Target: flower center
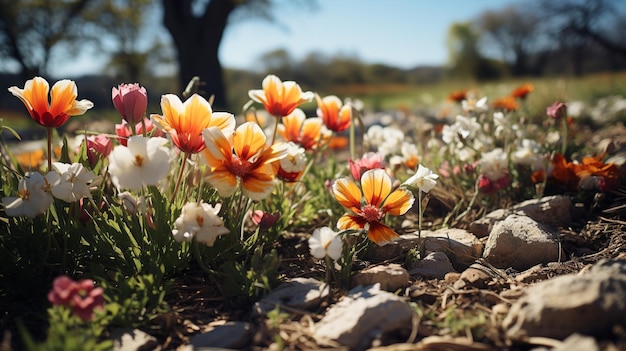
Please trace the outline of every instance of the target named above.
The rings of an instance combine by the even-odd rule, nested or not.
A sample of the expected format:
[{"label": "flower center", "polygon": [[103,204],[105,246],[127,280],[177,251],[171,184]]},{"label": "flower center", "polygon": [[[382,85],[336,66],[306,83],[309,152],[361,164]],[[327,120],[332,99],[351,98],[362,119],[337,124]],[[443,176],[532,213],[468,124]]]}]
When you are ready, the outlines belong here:
[{"label": "flower center", "polygon": [[362,217],[364,217],[365,218],[367,222],[374,222],[379,221],[382,217],[383,215],[382,210],[372,205],[368,204],[362,207]]},{"label": "flower center", "polygon": [[228,167],[229,171],[234,175],[240,178],[241,178],[250,173],[251,164],[248,160],[242,159],[234,155],[232,161]]},{"label": "flower center", "polygon": [[141,167],[144,159],[143,158],[143,157],[139,155],[135,155],[135,159],[134,164],[137,166]]},{"label": "flower center", "polygon": [[28,189],[24,189],[19,191],[18,195],[22,200],[27,201],[29,200],[30,196],[30,191],[29,193]]},{"label": "flower center", "polygon": [[199,226],[202,227],[203,225],[204,217],[199,215],[196,218],[196,220]]}]

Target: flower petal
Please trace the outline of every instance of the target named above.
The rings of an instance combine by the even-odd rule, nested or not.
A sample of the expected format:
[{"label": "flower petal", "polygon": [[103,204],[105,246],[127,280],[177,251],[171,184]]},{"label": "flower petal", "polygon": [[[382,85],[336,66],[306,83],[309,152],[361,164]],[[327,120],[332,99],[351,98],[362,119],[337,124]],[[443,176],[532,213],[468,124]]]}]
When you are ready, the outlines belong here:
[{"label": "flower petal", "polygon": [[392,182],[390,178],[386,173],[384,169],[375,169],[364,172],[361,178],[361,184],[366,202],[371,205],[380,208],[383,202],[389,194],[392,186]]},{"label": "flower petal", "polygon": [[343,206],[348,209],[357,214],[361,209],[361,202],[362,194],[360,189],[354,182],[347,178],[343,178],[336,181],[333,185],[333,193],[338,202]]},{"label": "flower petal", "polygon": [[400,236],[397,233],[387,226],[379,222],[370,222],[369,224],[368,237],[370,240],[381,246],[385,245],[391,242]]},{"label": "flower petal", "polygon": [[341,230],[350,229],[363,229],[367,223],[363,217],[356,215],[349,214],[345,214],[338,220],[337,224],[337,228]]},{"label": "flower petal", "polygon": [[412,193],[406,189],[400,188],[391,193],[384,202],[382,209],[384,213],[388,213],[396,216],[405,214],[412,206],[414,202],[414,197]]}]

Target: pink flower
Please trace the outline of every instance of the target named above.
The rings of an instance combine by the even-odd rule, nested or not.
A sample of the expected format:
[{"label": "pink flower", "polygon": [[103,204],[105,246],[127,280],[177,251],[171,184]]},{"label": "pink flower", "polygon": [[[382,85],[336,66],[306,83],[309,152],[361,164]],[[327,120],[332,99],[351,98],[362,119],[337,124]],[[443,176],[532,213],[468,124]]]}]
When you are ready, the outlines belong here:
[{"label": "pink flower", "polygon": [[[146,135],[152,137],[165,137],[165,132],[159,128],[155,128],[155,125],[151,119],[144,118],[144,124],[140,120],[135,126],[135,135],[143,135],[143,127],[145,123]],[[127,146],[127,141],[129,137],[133,135],[132,130],[128,126],[127,120],[123,120],[120,124],[115,124],[115,131],[118,138],[119,143],[124,146]]]},{"label": "pink flower", "polygon": [[546,109],[546,114],[550,117],[557,120],[566,117],[567,110],[567,106],[563,102],[555,101],[553,104]]},{"label": "pink flower", "polygon": [[98,135],[96,136],[92,135],[87,137],[86,142],[87,151],[87,155],[90,167],[93,168],[97,164],[98,160],[105,158],[111,153],[113,145],[110,138],[104,135]]},{"label": "pink flower", "polygon": [[124,120],[130,123],[135,123],[140,121],[145,115],[147,108],[147,93],[145,88],[140,86],[137,82],[132,84],[122,84],[117,87],[119,88],[112,87],[112,100],[115,108],[120,113]]},{"label": "pink flower", "polygon": [[355,180],[360,181],[362,175],[365,171],[373,169],[384,169],[384,158],[382,154],[374,152],[368,152],[362,156],[362,158],[355,161],[349,159],[349,164],[350,170],[352,175]]},{"label": "pink flower", "polygon": [[260,210],[255,210],[250,215],[252,220],[254,224],[258,225],[262,230],[266,230],[272,227],[277,221],[280,217],[280,213],[277,212],[273,214]]},{"label": "pink flower", "polygon": [[53,287],[48,295],[48,299],[53,305],[58,306],[60,305],[70,307],[75,314],[85,321],[89,321],[93,316],[94,309],[99,308],[103,308],[105,300],[104,299],[102,287],[95,287],[93,281],[86,279],[77,282],[65,275],[54,278]]}]

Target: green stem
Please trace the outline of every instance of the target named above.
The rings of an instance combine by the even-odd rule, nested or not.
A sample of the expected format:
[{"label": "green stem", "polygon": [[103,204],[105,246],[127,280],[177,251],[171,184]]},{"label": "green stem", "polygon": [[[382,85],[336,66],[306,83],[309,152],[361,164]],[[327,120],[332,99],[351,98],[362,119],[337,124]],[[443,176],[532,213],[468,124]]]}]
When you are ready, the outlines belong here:
[{"label": "green stem", "polygon": [[418,242],[420,255],[420,259],[423,259],[424,256],[423,249],[424,246],[421,239],[422,223],[422,219],[423,215],[422,210],[422,191],[418,189]]},{"label": "green stem", "polygon": [[48,171],[49,173],[52,169],[52,129],[53,128],[49,127],[47,129],[47,143],[48,163]]},{"label": "green stem", "polygon": [[214,273],[206,264],[203,260],[202,257],[200,250],[200,245],[197,241],[193,241],[192,245],[194,246],[194,255],[197,262],[199,266],[202,270],[204,272],[210,274]]},{"label": "green stem", "polygon": [[273,145],[276,139],[276,138],[278,127],[280,120],[279,118],[276,118],[276,122],[274,128],[274,130],[272,136],[272,140],[270,145]]},{"label": "green stem", "polygon": [[183,158],[182,159],[179,175],[176,185],[171,199],[172,203],[173,203],[175,199],[181,183],[182,181],[183,176],[187,159],[190,155],[189,153],[185,153]]},{"label": "green stem", "polygon": [[568,132],[567,117],[563,115],[562,119],[562,123],[561,130],[562,128],[561,134],[562,142],[561,149],[561,153],[565,158],[566,154],[567,146]]},{"label": "green stem", "polygon": [[350,125],[349,134],[350,158],[355,161],[355,139],[354,114],[351,114],[351,118]]}]

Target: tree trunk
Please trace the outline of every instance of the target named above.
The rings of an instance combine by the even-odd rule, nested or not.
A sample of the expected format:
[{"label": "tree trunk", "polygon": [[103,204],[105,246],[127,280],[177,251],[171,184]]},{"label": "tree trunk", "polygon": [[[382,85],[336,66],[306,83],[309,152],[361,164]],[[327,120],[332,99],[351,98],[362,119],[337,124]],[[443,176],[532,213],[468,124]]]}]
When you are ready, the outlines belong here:
[{"label": "tree trunk", "polygon": [[222,68],[219,59],[219,47],[230,13],[235,9],[236,5],[233,0],[211,0],[206,7],[203,14],[196,16],[192,13],[192,0],[163,0],[164,12],[164,24],[170,33],[177,49],[179,70],[179,87],[182,92],[193,77],[199,76],[201,84],[198,88],[198,92],[206,98],[214,97],[213,106],[220,109],[227,108],[227,103]]}]

